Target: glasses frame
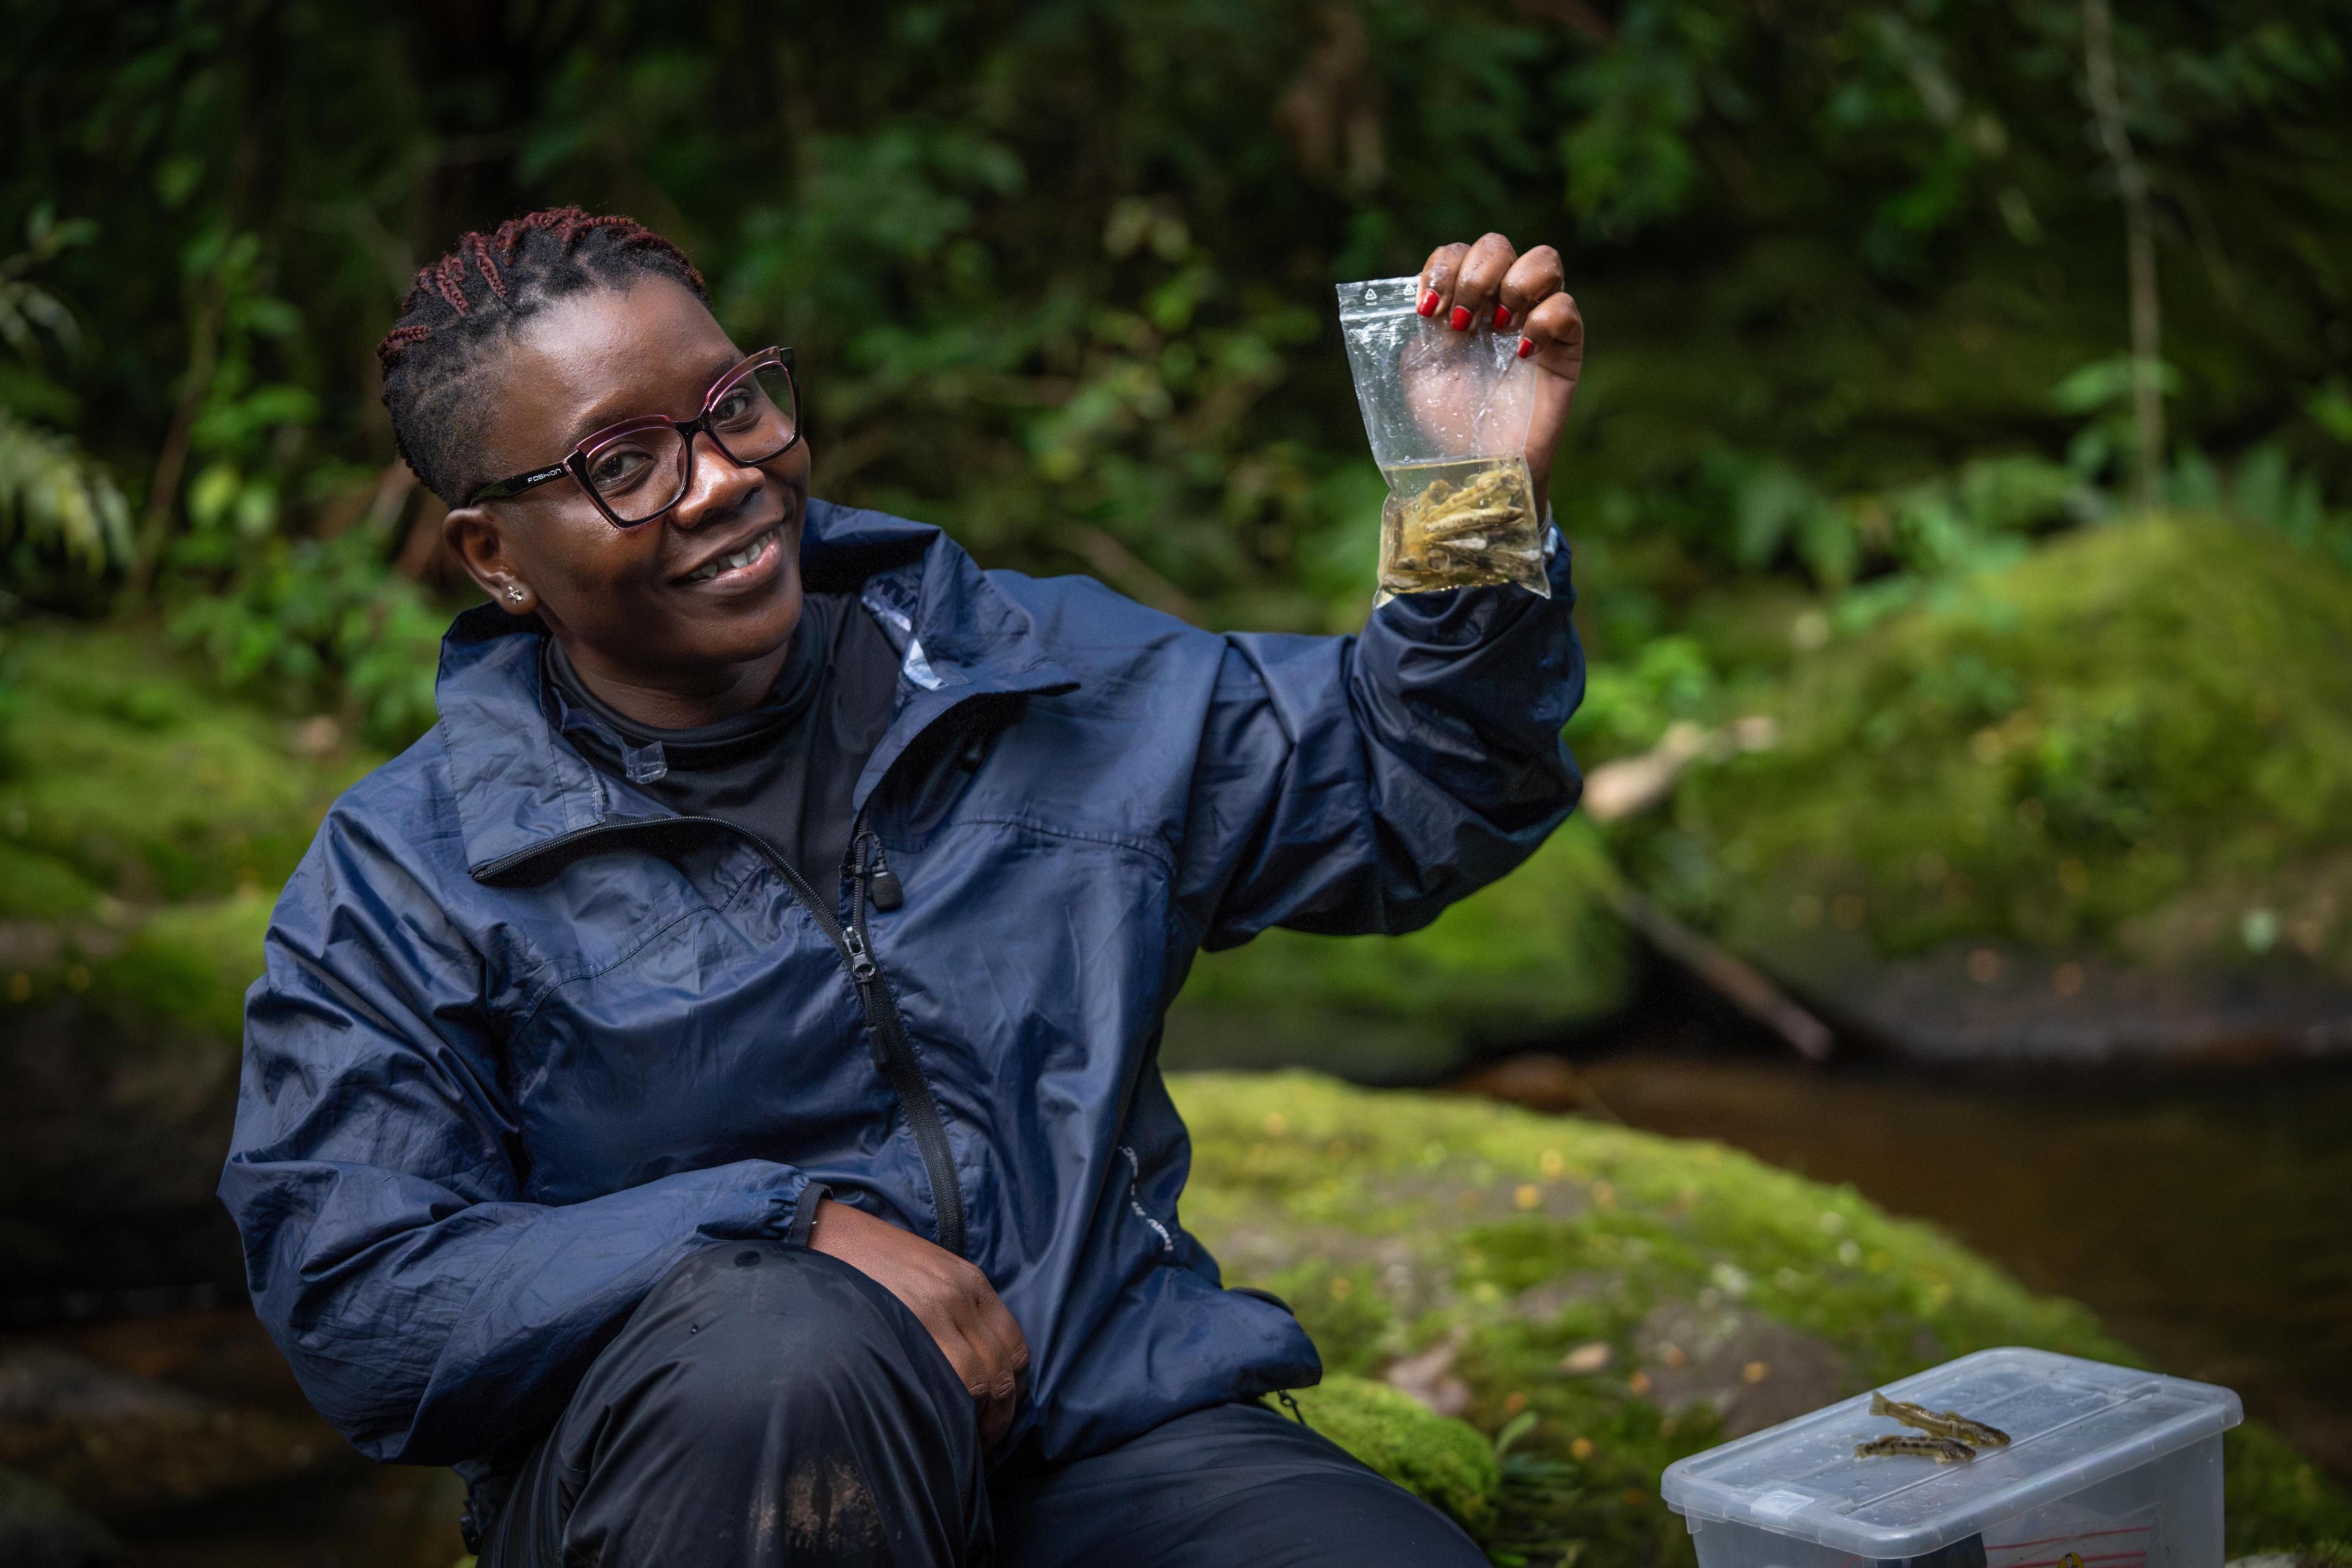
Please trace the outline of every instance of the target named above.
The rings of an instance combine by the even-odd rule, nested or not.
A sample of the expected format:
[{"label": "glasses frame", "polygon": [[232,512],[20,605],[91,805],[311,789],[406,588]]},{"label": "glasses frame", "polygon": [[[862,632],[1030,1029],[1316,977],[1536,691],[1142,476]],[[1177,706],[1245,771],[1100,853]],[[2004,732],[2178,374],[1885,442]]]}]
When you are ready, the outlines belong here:
[{"label": "glasses frame", "polygon": [[[627,531],[658,520],[683,500],[692,486],[697,436],[708,436],[723,457],[739,467],[748,468],[776,459],[800,443],[802,434],[794,351],[789,346],[772,346],[753,353],[720,375],[706,393],[701,410],[692,420],[675,420],[657,415],[633,417],[602,427],[584,437],[562,459],[553,465],[484,484],[468,494],[466,506],[516,496],[569,475],[613,527]],[[685,443],[685,459],[677,492],[659,509],[635,521],[623,521],[588,480],[588,458],[592,449],[623,436],[664,427],[675,430]],[[719,402],[744,378],[772,365],[782,369],[792,395],[792,434],[782,447],[751,462],[736,456],[710,422]]]}]

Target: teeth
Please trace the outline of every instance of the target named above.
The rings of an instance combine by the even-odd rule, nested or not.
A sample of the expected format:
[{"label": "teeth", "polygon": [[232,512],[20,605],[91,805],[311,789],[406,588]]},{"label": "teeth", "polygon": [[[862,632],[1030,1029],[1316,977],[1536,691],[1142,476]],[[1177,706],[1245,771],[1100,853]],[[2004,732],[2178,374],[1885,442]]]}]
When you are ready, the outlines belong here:
[{"label": "teeth", "polygon": [[776,531],[772,529],[760,534],[737,552],[707,564],[688,574],[684,580],[688,582],[711,581],[719,572],[739,569],[751,563],[760,556]]}]

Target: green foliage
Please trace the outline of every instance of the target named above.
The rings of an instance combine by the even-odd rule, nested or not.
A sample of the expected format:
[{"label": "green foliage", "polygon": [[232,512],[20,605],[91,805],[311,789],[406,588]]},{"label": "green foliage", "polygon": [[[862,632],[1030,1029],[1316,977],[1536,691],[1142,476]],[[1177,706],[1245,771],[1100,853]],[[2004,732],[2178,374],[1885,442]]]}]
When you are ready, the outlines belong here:
[{"label": "green foliage", "polygon": [[30,575],[39,560],[58,555],[89,573],[127,557],[130,544],[128,506],[110,472],[64,435],[33,423],[36,418],[71,414],[75,397],[44,372],[52,353],[79,346],[79,326],[62,298],[26,275],[75,245],[87,243],[95,232],[89,223],[59,223],[47,203],[36,206],[26,223],[26,248],[0,262],[0,338],[14,359],[0,363],[0,561],[8,563],[0,579]]},{"label": "green foliage", "polygon": [[1719,680],[1704,644],[1688,635],[1666,635],[1645,639],[1629,658],[1591,669],[1585,700],[1568,730],[1581,760],[1637,752],[1656,743],[1672,722],[1708,718],[1717,704]]},{"label": "green foliage", "polygon": [[[1368,1092],[1297,1074],[1251,1078],[1184,1075],[1170,1085],[1192,1129],[1194,1162],[1182,1216],[1223,1263],[1229,1282],[1270,1287],[1293,1303],[1337,1373],[1376,1377],[1399,1359],[1452,1346],[1471,1426],[1497,1438],[1502,1485],[1480,1538],[1497,1560],[1615,1568],[1692,1562],[1688,1535],[1655,1496],[1664,1465],[1724,1436],[1708,1398],[1780,1388],[1789,1415],[1978,1349],[2016,1343],[2136,1364],[2078,1305],[2038,1297],[1928,1226],[1891,1219],[1854,1194],[1777,1171],[1718,1146],[1513,1110],[1466,1099]],[[2232,1554],[2341,1537],[2352,1521],[2352,1500],[2265,1427],[2247,1426],[2226,1440],[2226,1506]],[[1708,1334],[1729,1347],[1718,1384],[1704,1382]],[[1675,1375],[1693,1379],[1690,1405],[1664,1397]],[[1600,1363],[1566,1358],[1605,1346]]]},{"label": "green foliage", "polygon": [[[299,683],[357,672],[378,734],[414,732],[420,626],[453,606],[393,578],[409,514],[351,538],[341,496],[392,460],[369,353],[414,269],[465,227],[559,199],[635,212],[688,245],[740,339],[793,342],[807,376],[820,490],[941,520],[992,564],[1095,573],[1134,595],[1208,623],[1344,628],[1366,604],[1374,490],[1330,322],[1334,280],[1413,268],[1434,241],[1494,229],[1560,246],[1596,339],[1558,501],[1576,538],[1631,544],[1588,598],[1606,651],[1674,631],[1694,585],[1775,575],[1830,588],[1952,573],[2092,514],[2119,468],[2110,371],[2119,342],[2117,216],[2083,130],[2073,7],[1809,4],[1767,15],[1729,0],[1636,0],[1619,7],[1211,0],[1177,10],[1060,0],[1009,15],[960,2],[776,19],[742,0],[657,14],[639,0],[434,15],[188,0],[121,16],[46,0],[20,7],[1,75],[16,133],[0,184],[0,220],[61,201],[70,211],[40,287],[93,328],[86,352],[0,384],[15,495],[68,499],[19,512],[92,563],[121,559],[125,497],[146,489],[134,564],[232,675]],[[2348,145],[2342,0],[2279,0],[2226,19],[2186,5],[2136,11],[2116,41],[2132,130],[2173,221],[2163,249],[2173,428],[2244,489],[2242,454],[2273,442],[2289,468],[2284,526],[2337,514],[2352,484],[2340,318],[2352,215],[2334,177]],[[5,570],[11,593],[71,598],[17,556]]]},{"label": "green foliage", "polygon": [[96,570],[128,552],[128,509],[110,473],[91,461],[68,437],[39,429],[0,409],[0,524],[5,524],[0,545],[17,542],[34,552],[54,550],[86,569]]},{"label": "green foliage", "polygon": [[338,676],[371,740],[386,746],[401,745],[428,729],[435,716],[433,688],[439,643],[449,616],[418,584],[383,569],[382,543],[372,530],[358,528],[329,539],[268,540],[219,593],[184,598],[169,622],[174,637],[205,651],[221,678],[231,686],[278,697],[331,702]]}]

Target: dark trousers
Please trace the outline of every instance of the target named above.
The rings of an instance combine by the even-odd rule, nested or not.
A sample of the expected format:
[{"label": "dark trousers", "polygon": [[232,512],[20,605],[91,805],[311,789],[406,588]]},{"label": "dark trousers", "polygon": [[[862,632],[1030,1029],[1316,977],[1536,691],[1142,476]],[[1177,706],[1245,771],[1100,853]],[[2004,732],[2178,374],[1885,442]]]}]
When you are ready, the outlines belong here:
[{"label": "dark trousers", "polygon": [[770,1568],[784,1564],[992,1565],[996,1568],[1482,1568],[1486,1559],[1449,1520],[1289,1418],[1253,1404],[1226,1405],[1179,1417],[1108,1452],[1051,1469],[1008,1465],[991,1477],[980,1447],[975,1405],[919,1321],[887,1290],[835,1258],[780,1244],[726,1244],[692,1254],[651,1294],[592,1366],[557,1427],[530,1455],[489,1532],[481,1568]]}]

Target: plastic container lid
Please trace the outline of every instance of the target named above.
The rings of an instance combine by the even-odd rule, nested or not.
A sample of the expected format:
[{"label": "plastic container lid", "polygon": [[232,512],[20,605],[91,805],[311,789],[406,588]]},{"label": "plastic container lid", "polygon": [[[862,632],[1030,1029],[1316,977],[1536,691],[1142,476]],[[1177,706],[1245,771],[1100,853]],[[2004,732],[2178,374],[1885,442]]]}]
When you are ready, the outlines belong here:
[{"label": "plastic container lid", "polygon": [[1928,1555],[2023,1511],[2101,1482],[2236,1426],[2242,1418],[2240,1399],[2228,1389],[2030,1349],[2005,1348],[1980,1352],[1884,1386],[1886,1396],[1987,1422],[2011,1436],[2010,1447],[1981,1449],[1974,1461],[1945,1465],[1914,1457],[1855,1458],[1856,1443],[1909,1430],[1890,1419],[1870,1415],[1866,1394],[1678,1461],[1664,1471],[1661,1490],[1667,1506],[1693,1521],[1739,1523],[1880,1561]]}]

